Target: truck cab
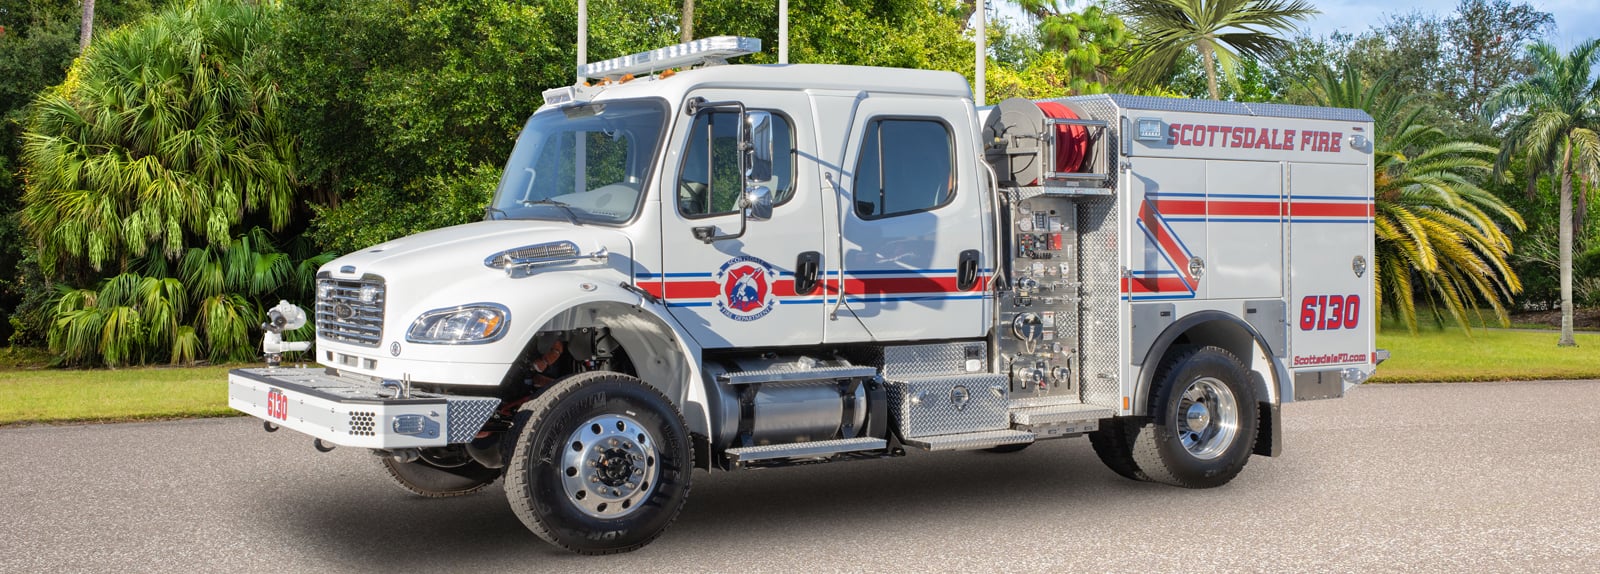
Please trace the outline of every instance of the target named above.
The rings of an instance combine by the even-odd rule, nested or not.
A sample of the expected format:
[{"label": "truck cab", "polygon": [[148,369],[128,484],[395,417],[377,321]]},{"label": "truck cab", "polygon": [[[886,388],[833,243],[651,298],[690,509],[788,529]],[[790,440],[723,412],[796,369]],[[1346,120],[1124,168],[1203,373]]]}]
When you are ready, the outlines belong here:
[{"label": "truck cab", "polygon": [[1370,118],[1357,111],[1106,96],[976,107],[963,77],[950,72],[823,65],[720,65],[724,59],[759,49],[757,40],[721,36],[586,66],[597,83],[550,89],[519,135],[484,220],[390,241],[332,261],[318,273],[316,369],[272,367],[230,373],[230,406],[312,437],[320,450],[338,445],[371,449],[399,487],[430,498],[475,493],[503,476],[510,505],[532,532],[564,548],[589,554],[631,550],[652,541],[681,508],[695,468],[729,470],[900,456],[908,449],[1016,451],[1042,439],[1089,436],[1104,463],[1125,477],[1200,489],[1231,481],[1251,455],[1279,452],[1279,405],[1292,400],[1335,397],[1367,378],[1379,357],[1371,336],[1371,179]]}]

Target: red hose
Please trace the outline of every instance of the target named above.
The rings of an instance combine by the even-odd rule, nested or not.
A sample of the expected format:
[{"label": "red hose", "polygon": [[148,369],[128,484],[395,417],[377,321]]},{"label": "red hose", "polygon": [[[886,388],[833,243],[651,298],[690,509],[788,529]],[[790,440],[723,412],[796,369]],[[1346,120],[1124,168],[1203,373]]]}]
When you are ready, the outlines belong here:
[{"label": "red hose", "polygon": [[[1089,143],[1085,126],[1063,125],[1055,125],[1055,163],[1053,172],[1077,172],[1088,152]],[[1079,119],[1077,115],[1064,105],[1053,102],[1037,102],[1036,104],[1047,117],[1057,119]]]}]

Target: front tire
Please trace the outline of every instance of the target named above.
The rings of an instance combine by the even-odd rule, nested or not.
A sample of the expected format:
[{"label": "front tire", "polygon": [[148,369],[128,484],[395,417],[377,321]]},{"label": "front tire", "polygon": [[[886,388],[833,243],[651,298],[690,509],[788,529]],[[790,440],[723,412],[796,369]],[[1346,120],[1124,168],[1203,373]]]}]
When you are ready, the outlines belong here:
[{"label": "front tire", "polygon": [[1156,374],[1150,407],[1151,422],[1132,428],[1132,461],[1147,480],[1188,488],[1212,488],[1228,483],[1241,471],[1249,459],[1256,436],[1258,420],[1255,390],[1239,360],[1226,350],[1210,346],[1179,348],[1165,360]]},{"label": "front tire", "polygon": [[656,539],[676,517],[688,498],[694,457],[683,417],[665,395],[633,377],[611,372],[595,371],[570,376],[522,407],[518,417],[522,423],[507,472],[506,493],[514,513],[535,534],[554,545],[580,554],[609,554],[635,550]]}]

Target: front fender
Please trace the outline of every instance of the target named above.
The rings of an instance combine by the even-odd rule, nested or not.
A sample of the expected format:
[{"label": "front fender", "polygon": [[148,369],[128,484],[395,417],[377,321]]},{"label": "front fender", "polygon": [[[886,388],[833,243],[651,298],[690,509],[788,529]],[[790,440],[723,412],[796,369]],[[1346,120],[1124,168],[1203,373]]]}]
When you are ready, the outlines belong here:
[{"label": "front fender", "polygon": [[689,430],[704,436],[713,436],[707,388],[701,383],[700,347],[684,335],[681,327],[664,306],[619,282],[608,284],[586,282],[572,284],[572,288],[557,292],[559,302],[537,320],[528,322],[529,328],[519,333],[517,344],[524,350],[539,333],[569,331],[585,328],[608,328],[611,336],[622,346],[639,378],[671,399],[684,416]]}]

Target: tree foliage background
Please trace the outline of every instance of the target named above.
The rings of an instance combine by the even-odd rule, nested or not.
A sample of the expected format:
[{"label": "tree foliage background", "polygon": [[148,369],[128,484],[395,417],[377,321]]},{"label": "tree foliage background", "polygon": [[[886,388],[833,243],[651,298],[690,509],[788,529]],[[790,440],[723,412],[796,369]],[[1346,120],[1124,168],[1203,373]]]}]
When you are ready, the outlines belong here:
[{"label": "tree foliage background", "polygon": [[[80,55],[78,1],[0,0],[0,214],[0,335],[22,344],[50,344],[72,363],[248,359],[249,322],[277,297],[299,298],[318,260],[417,231],[479,219],[517,132],[546,89],[571,83],[577,33],[576,0],[98,0],[94,44]],[[1475,314],[1478,304],[1513,311],[1556,305],[1556,202],[1551,180],[1513,157],[1501,181],[1483,174],[1483,155],[1501,142],[1480,108],[1492,92],[1538,71],[1525,48],[1554,31],[1552,16],[1518,0],[1463,0],[1448,14],[1400,10],[1361,32],[1317,37],[1283,31],[1304,16],[1302,5],[1274,0],[1183,0],[1167,25],[1129,8],[1149,3],[1106,0],[1009,0],[1026,18],[970,29],[979,0],[792,0],[790,61],[953,70],[973,79],[973,35],[987,35],[986,101],[1109,92],[1304,104],[1330,103],[1341,82],[1407,105],[1369,107],[1381,126],[1415,126],[1392,134],[1376,182],[1401,206],[1450,225],[1456,215],[1469,225],[1410,247],[1406,276],[1418,291],[1389,291],[1385,307],[1412,325],[1417,316],[1464,324],[1504,321],[1505,313]],[[680,41],[682,3],[677,0],[591,0],[588,56],[595,61]],[[778,13],[770,0],[697,0],[693,36],[738,35],[762,38],[765,50],[741,61],[776,62]],[[1579,305],[1600,306],[1600,245],[1596,202],[1582,202],[1575,244]],[[1195,14],[1221,6],[1240,16],[1289,10],[1244,38],[1239,29],[1194,27]],[[1455,305],[1428,263],[1424,243],[1455,252]],[[191,22],[197,13],[253,15],[221,18],[209,37]],[[1149,62],[1155,37],[1186,37]],[[1231,39],[1262,47],[1215,55]],[[1598,183],[1586,175],[1573,184],[1581,199]],[[1327,70],[1351,72],[1329,85]]]}]

